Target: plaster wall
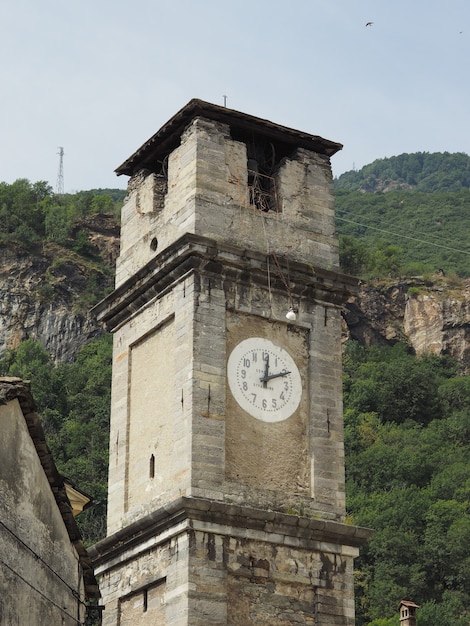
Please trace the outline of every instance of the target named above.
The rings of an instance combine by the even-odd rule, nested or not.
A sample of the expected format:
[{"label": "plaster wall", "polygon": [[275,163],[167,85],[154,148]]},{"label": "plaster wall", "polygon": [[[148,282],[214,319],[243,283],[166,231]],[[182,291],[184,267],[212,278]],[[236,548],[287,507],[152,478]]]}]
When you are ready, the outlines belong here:
[{"label": "plaster wall", "polygon": [[11,625],[29,624],[76,625],[77,621],[84,620],[84,588],[77,553],[72,545],[61,515],[27,427],[24,416],[16,399],[5,405],[0,405],[0,491],[2,498],[0,525],[0,623]]},{"label": "plaster wall", "polygon": [[[154,300],[137,312],[132,320],[117,329],[114,335],[112,397],[111,401],[110,452],[108,492],[108,535],[161,505],[187,493],[190,488],[192,368],[192,326],[190,322],[194,305],[193,277],[188,276],[163,298]],[[151,474],[151,458],[153,454],[155,464],[153,478]]]}]

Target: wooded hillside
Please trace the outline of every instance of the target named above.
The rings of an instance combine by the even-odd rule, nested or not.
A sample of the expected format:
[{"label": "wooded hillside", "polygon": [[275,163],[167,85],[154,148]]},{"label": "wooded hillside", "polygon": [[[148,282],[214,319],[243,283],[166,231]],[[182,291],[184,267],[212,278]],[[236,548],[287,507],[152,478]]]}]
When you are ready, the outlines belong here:
[{"label": "wooded hillside", "polygon": [[393,190],[407,190],[425,193],[440,193],[455,192],[470,188],[470,157],[463,153],[428,153],[419,152],[409,154],[405,153],[391,158],[379,159],[359,170],[354,170],[344,173],[335,180],[336,190],[371,192],[381,192]]},{"label": "wooded hillside", "polygon": [[335,180],[337,228],[342,240],[342,263],[345,271],[368,278],[389,274],[394,276],[433,273],[438,270],[466,277],[470,276],[470,243],[468,235],[470,231],[470,157],[463,154],[436,153],[438,154],[416,153],[376,161],[358,171],[347,172]]},{"label": "wooded hillside", "polygon": [[[397,626],[397,603],[406,597],[419,604],[418,626],[469,626],[470,606],[470,377],[462,375],[461,364],[443,355],[415,356],[407,345],[394,342],[380,347],[367,347],[350,340],[344,351],[344,403],[348,521],[376,529],[356,564],[357,626]],[[465,155],[423,155],[419,153],[373,163],[359,172],[350,172],[337,179],[337,207],[343,269],[368,280],[443,270],[447,274],[470,276],[468,233],[470,229],[469,157]],[[86,542],[92,543],[104,536],[105,522],[111,363],[111,341],[105,333],[81,349],[73,363],[54,362],[41,345],[31,339],[0,357],[0,375],[14,375],[30,380],[49,442],[59,470],[96,499],[95,506],[78,517]],[[80,308],[93,306],[111,286],[114,268],[88,236],[85,218],[106,213],[117,216],[124,192],[100,190],[56,197],[48,185],[21,180],[9,185],[0,182],[0,244],[40,252],[43,246],[56,245],[57,267],[48,266],[38,288],[32,289],[29,298],[55,299],[63,282],[56,275],[78,261],[95,276],[84,290],[83,300],[74,296],[71,306]]]}]

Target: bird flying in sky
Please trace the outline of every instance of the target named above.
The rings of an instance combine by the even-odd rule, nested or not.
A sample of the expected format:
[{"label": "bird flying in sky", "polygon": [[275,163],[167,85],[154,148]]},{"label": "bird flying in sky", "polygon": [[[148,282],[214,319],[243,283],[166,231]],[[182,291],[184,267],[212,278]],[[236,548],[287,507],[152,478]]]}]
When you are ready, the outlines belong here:
[{"label": "bird flying in sky", "polygon": [[365,24],[366,28],[368,26],[372,26],[373,22],[371,21],[370,21]]}]

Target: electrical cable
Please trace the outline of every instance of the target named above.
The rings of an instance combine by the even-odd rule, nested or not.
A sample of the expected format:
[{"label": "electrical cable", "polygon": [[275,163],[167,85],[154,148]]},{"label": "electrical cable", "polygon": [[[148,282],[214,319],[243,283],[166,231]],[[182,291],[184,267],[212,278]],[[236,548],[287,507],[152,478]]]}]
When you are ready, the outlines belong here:
[{"label": "electrical cable", "polygon": [[[443,238],[439,235],[435,235],[432,233],[425,233],[417,231],[413,228],[413,232],[414,232],[416,236],[421,235],[425,237],[430,237],[438,240],[438,241]],[[409,232],[411,228],[409,227],[411,226],[402,226],[394,224],[392,227],[394,228],[398,228],[400,231],[404,231]],[[426,240],[420,240],[423,242],[427,244],[428,243],[433,243]],[[343,215],[347,212],[343,210]],[[366,224],[364,226],[367,228]],[[399,235],[399,233],[396,234]]]},{"label": "electrical cable", "polygon": [[47,562],[43,560],[41,556],[38,554],[7,526],[4,522],[0,521],[0,525],[13,537],[18,541],[20,545],[32,554],[34,558],[38,561],[50,571],[53,575],[57,577],[62,584],[69,590],[76,600],[78,600],[84,607],[87,604],[83,602],[79,596],[76,590],[65,581]]},{"label": "electrical cable", "polygon": [[353,224],[359,226],[380,232],[398,237],[441,248],[446,250],[463,254],[470,255],[470,251],[466,251],[421,239],[407,235],[405,235],[376,227],[368,225],[336,215],[336,219]]},{"label": "electrical cable", "polygon": [[267,275],[268,289],[270,308],[272,314],[272,299],[271,284],[270,261],[270,252],[269,241],[267,236],[265,220],[266,219],[264,215],[261,215],[265,241],[267,257]]},{"label": "electrical cable", "polygon": [[271,256],[273,257],[281,279],[285,286],[288,294],[290,306],[293,307],[293,302],[292,293],[290,285],[289,271],[288,258],[287,261],[287,268],[288,278],[286,279],[278,261],[276,254],[272,251]]},{"label": "electrical cable", "polygon": [[53,599],[48,597],[27,580],[20,574],[14,570],[0,557],[0,563],[10,570],[13,575],[17,577],[30,588],[40,595],[43,599],[55,606],[57,608],[64,614],[78,624],[82,624],[82,622],[72,615],[63,607],[56,603]]}]

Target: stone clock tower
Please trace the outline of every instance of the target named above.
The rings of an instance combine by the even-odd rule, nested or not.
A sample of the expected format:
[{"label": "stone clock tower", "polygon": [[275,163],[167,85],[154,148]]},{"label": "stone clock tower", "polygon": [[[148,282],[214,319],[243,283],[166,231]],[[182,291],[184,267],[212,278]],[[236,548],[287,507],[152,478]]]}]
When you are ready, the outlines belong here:
[{"label": "stone clock tower", "polygon": [[105,625],[280,626],[305,624],[345,626],[354,624],[353,560],[369,532],[344,523],[345,505],[340,338],[340,305],[356,286],[354,279],[339,273],[330,156],[341,148],[339,144],[236,111],[193,99],[116,170],[130,178],[122,215],[121,250],[118,260],[115,291],[96,307],[97,316],[114,334],[113,378],[109,472],[108,536],[90,550],[103,596]]}]

